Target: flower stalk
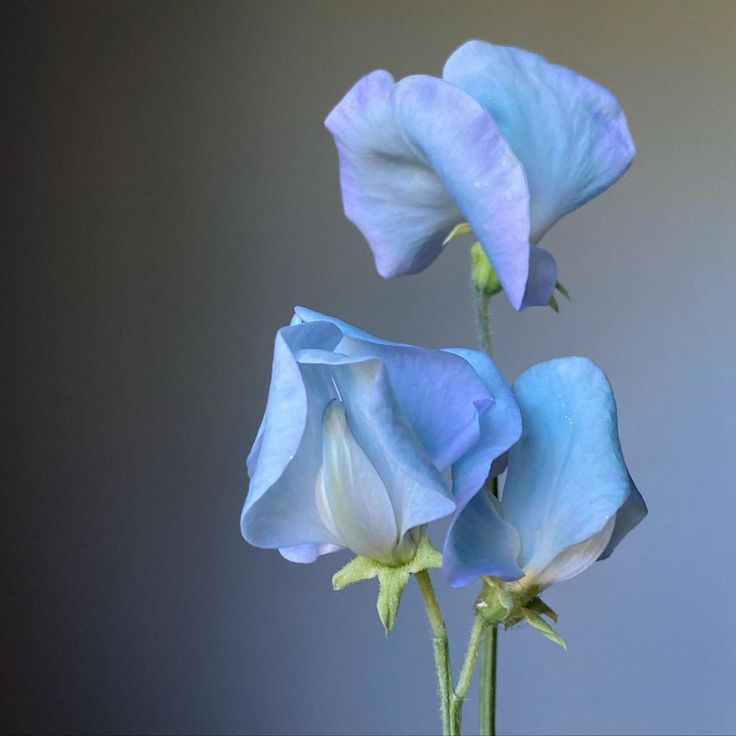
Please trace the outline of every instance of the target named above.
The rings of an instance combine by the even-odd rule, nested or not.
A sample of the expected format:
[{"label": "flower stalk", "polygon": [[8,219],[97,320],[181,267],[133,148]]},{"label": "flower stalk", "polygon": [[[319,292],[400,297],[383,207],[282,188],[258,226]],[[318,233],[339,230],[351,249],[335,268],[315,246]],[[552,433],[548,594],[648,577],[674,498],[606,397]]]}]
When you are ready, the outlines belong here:
[{"label": "flower stalk", "polygon": [[450,709],[452,684],[452,676],[448,637],[446,627],[428,571],[424,570],[417,573],[415,577],[419,586],[432,632],[435,663],[438,681],[438,689],[440,698],[443,736],[454,736],[451,725],[451,713]]},{"label": "flower stalk", "polygon": [[[497,625],[490,625],[487,630],[482,642],[481,674],[479,687],[480,697],[480,714],[479,723],[481,736],[496,736],[496,689],[497,671],[498,629]],[[492,358],[492,343],[490,321],[490,303],[492,296],[490,290],[479,288],[477,273],[478,269],[476,256],[473,260],[473,282],[476,288],[477,306],[477,321],[481,347]],[[499,497],[498,477],[494,477],[490,482],[489,492],[494,496]]]}]

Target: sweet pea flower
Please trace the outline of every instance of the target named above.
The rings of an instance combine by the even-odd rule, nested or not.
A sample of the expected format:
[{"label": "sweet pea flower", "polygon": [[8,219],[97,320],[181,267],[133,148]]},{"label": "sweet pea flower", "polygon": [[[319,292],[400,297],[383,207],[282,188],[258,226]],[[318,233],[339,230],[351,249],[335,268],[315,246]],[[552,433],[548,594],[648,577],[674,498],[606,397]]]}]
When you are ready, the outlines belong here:
[{"label": "sweet pea flower", "polygon": [[472,350],[432,350],[381,340],[338,320],[298,307],[291,325],[277,331],[271,384],[265,416],[248,459],[250,486],[241,517],[242,536],[255,547],[278,548],[289,561],[310,562],[323,554],[343,548],[386,565],[404,565],[414,556],[422,525],[449,515],[469,501],[487,476],[492,463],[518,439],[521,430],[519,412],[508,385],[487,356]]},{"label": "sweet pea flower", "polygon": [[377,70],[360,79],[324,121],[335,139],[339,156],[341,189],[345,213],[369,242],[379,274],[387,278],[420,272],[434,261],[457,226],[468,222],[495,269],[510,301],[515,309],[547,304],[557,281],[555,258],[535,244],[556,221],[610,187],[630,166],[635,150],[621,105],[606,88],[566,68],[551,63],[535,53],[476,40],[465,43],[446,60],[442,79],[424,75],[409,76],[397,82],[387,71]]},{"label": "sweet pea flower", "polygon": [[509,450],[508,471],[500,503],[484,491],[476,494],[454,522],[445,547],[444,573],[454,587],[485,575],[515,582],[508,589],[535,594],[551,585],[578,575],[599,559],[607,557],[623,537],[646,516],[647,509],[626,468],[619,442],[615,399],[609,383],[602,371],[588,359],[573,357],[537,364],[522,374],[511,388],[521,411],[522,429],[521,439]]}]

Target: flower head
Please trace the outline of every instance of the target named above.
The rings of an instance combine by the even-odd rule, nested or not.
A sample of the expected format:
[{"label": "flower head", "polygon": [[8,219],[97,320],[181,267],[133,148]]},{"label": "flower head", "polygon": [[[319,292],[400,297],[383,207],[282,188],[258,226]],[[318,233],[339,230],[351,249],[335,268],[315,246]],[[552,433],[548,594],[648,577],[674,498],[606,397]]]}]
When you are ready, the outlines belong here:
[{"label": "flower head", "polygon": [[311,562],[319,555],[342,548],[387,565],[404,565],[416,551],[419,526],[448,515],[466,503],[484,480],[494,459],[503,454],[520,435],[518,409],[504,380],[487,357],[471,350],[431,350],[381,340],[338,320],[298,307],[292,325],[277,332],[271,386],[265,416],[247,463],[251,480],[241,519],[242,536],[257,547],[278,548],[290,561]]},{"label": "flower head", "polygon": [[439,254],[448,236],[462,222],[468,222],[495,268],[514,308],[547,304],[556,282],[555,259],[535,244],[557,220],[605,190],[627,170],[635,151],[623,111],[615,97],[601,85],[528,51],[470,40],[449,57],[441,79],[423,75],[411,76],[396,82],[387,71],[375,71],[358,81],[324,121],[336,140],[345,213],[368,239],[380,275],[391,277],[423,271]]},{"label": "flower head", "polygon": [[[516,586],[536,593],[548,586],[579,574],[597,560],[608,556],[616,545],[646,514],[646,505],[635,487],[624,462],[618,436],[616,406],[611,387],[602,371],[586,358],[562,358],[533,366],[518,378],[512,389],[521,411],[522,435],[509,452],[508,472],[500,504],[484,491],[476,494],[454,522],[445,549],[445,572],[452,585],[460,585],[484,574],[518,582]],[[496,531],[502,525],[507,535],[502,540]]]}]

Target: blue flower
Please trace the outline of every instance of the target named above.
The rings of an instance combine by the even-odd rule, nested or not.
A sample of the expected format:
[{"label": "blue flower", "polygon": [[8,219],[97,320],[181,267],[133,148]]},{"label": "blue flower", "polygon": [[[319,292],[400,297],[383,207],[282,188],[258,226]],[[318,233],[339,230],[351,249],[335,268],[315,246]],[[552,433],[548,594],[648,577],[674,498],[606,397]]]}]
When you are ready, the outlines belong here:
[{"label": "blue flower", "polygon": [[456,587],[485,574],[520,582],[519,588],[540,590],[580,573],[598,559],[606,558],[624,536],[646,515],[647,509],[626,468],[619,442],[615,399],[605,374],[589,360],[582,358],[564,358],[532,366],[516,380],[512,389],[521,412],[522,432],[520,440],[509,450],[508,471],[500,503],[484,491],[477,493],[456,518],[447,539],[444,558],[445,576]]},{"label": "blue flower", "polygon": [[571,70],[550,63],[536,53],[471,40],[452,53],[445,66],[442,80],[429,76],[411,76],[396,82],[387,71],[375,71],[358,81],[324,121],[335,139],[339,155],[342,195],[346,215],[364,235],[372,250],[378,272],[386,278],[423,271],[439,254],[449,234],[461,223],[468,222],[497,272],[509,300],[515,308],[547,304],[557,280],[554,258],[535,244],[556,221],[611,186],[629,167],[635,151],[622,108],[610,91]]},{"label": "blue flower", "polygon": [[310,562],[322,554],[343,548],[387,564],[402,564],[414,555],[420,526],[449,515],[469,502],[488,474],[492,463],[520,437],[520,416],[510,389],[489,358],[473,350],[432,350],[380,340],[341,321],[298,307],[291,326],[280,329],[276,338],[271,386],[265,416],[248,459],[250,485],[240,521],[244,539],[258,547],[277,548],[291,561]]}]

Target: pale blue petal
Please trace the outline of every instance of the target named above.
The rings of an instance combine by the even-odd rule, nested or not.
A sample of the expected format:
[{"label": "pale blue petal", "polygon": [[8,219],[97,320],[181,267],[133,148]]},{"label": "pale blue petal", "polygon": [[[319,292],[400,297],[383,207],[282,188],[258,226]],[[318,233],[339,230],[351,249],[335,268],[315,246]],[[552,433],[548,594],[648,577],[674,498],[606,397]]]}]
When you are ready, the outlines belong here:
[{"label": "pale blue petal", "polygon": [[[452,466],[453,492],[459,505],[465,504],[481,487],[490,473],[492,462],[501,459],[509,448],[518,440],[521,434],[521,419],[518,405],[506,380],[490,358],[482,352],[476,350],[461,348],[446,349],[466,361],[477,373],[495,400],[493,404],[483,408],[480,414],[480,430],[478,442]],[[503,465],[499,462],[498,471],[503,471]]]},{"label": "pale blue petal", "polygon": [[513,527],[501,517],[500,505],[485,488],[473,497],[464,507],[462,513],[453,520],[452,534],[447,535],[443,555],[443,574],[452,587],[459,587],[483,575],[492,575],[507,580],[515,580],[524,575],[517,562],[520,548],[519,536]]},{"label": "pale blue petal", "polygon": [[519,377],[512,388],[520,408],[523,428],[521,438],[510,450],[507,476],[502,497],[504,516],[519,532],[522,546],[520,562],[527,574],[538,574],[567,548],[586,541],[602,530],[629,497],[630,484],[619,441],[615,400],[609,383],[602,371],[589,360],[582,358],[562,358],[533,366]]},{"label": "pale blue petal", "polygon": [[340,180],[345,214],[360,230],[370,245],[379,274],[387,278],[422,271],[441,253],[443,240],[462,217],[443,184],[426,159],[419,154],[407,140],[396,117],[394,98],[395,86],[393,77],[387,71],[375,71],[358,81],[326,119],[325,125],[335,138],[340,162]]},{"label": "pale blue petal", "polygon": [[313,392],[318,392],[316,387],[321,384],[322,391],[341,401],[345,406],[348,424],[355,439],[379,475],[387,490],[395,513],[399,540],[413,527],[447,516],[454,511],[455,503],[440,474],[398,404],[384,362],[374,357],[353,357],[320,351],[301,350],[298,354],[301,369]]},{"label": "pale blue petal", "polygon": [[569,69],[550,63],[538,54],[519,49],[473,40],[464,44],[451,55],[444,67],[443,78],[471,95],[491,114],[525,170],[531,198],[531,237],[534,244],[558,220],[611,186],[629,167],[636,152],[624,113],[617,99],[601,85]]},{"label": "pale blue petal", "polygon": [[325,124],[335,137],[339,153],[343,202],[347,216],[356,224],[371,245],[379,274],[388,277],[417,272],[430,264],[440,253],[444,239],[458,222],[468,221],[497,270],[511,303],[518,309],[521,305],[528,274],[530,220],[528,192],[523,170],[492,119],[472,97],[432,76],[411,76],[396,84],[389,73],[379,70],[360,80],[328,117]]},{"label": "pale blue petal", "polygon": [[314,562],[319,556],[339,551],[344,548],[339,546],[330,544],[301,545],[290,547],[283,547],[278,550],[284,558],[292,562],[305,564]]},{"label": "pale blue petal", "polygon": [[621,540],[636,526],[644,519],[648,512],[646,504],[630,477],[630,493],[626,501],[617,513],[615,525],[610,541],[599,558],[601,560],[608,558]]},{"label": "pale blue petal", "polygon": [[245,540],[256,546],[271,548],[309,543],[335,542],[320,520],[314,501],[314,485],[321,458],[321,418],[329,396],[319,397],[307,391],[302,374],[292,351],[306,344],[315,344],[329,349],[338,343],[342,336],[334,326],[327,323],[282,328],[276,335],[271,383],[266,411],[256,441],[248,459],[250,483],[241,518],[241,530]]},{"label": "pale blue petal", "polygon": [[344,336],[375,343],[381,345],[397,346],[406,344],[383,339],[339,319],[302,306],[296,306],[294,319],[299,320],[299,323],[306,323],[318,321],[322,321],[329,322],[338,327]]},{"label": "pale blue petal", "polygon": [[[495,383],[489,383],[462,351],[445,351],[426,349],[381,340],[344,322],[298,307],[295,314],[306,321],[325,320],[339,327],[345,337],[335,350],[348,356],[381,358],[386,367],[395,397],[402,411],[424,446],[436,467],[441,471],[447,468],[477,442],[480,435],[479,417],[494,401],[493,390]],[[510,396],[510,391],[501,378],[500,388]]]},{"label": "pale blue petal", "polygon": [[[458,507],[445,539],[443,565],[445,576],[452,585],[461,585],[478,575],[491,574],[510,579],[520,576],[516,560],[518,545],[509,544],[509,540],[516,539],[516,535],[488,504],[477,502],[470,508],[466,508],[475,495],[489,495],[483,487],[487,478],[503,471],[505,453],[518,439],[521,433],[521,421],[519,409],[506,380],[487,355],[475,350],[458,348],[449,350],[469,363],[482,379],[496,401],[480,411],[480,430],[478,442],[452,466],[453,491]],[[490,534],[499,537],[495,539],[478,538],[473,534]],[[484,521],[479,515],[485,510],[492,517]]]}]

